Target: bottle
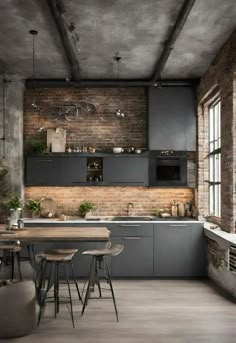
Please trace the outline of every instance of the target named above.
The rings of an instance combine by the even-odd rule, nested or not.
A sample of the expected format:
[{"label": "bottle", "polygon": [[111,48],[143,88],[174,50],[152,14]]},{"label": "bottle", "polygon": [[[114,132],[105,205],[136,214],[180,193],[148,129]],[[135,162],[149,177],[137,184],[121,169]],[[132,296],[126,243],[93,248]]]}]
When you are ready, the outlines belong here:
[{"label": "bottle", "polygon": [[185,215],[185,207],[183,203],[179,203],[178,206],[178,213],[179,217],[184,217]]},{"label": "bottle", "polygon": [[171,214],[173,217],[177,217],[178,215],[178,208],[175,202],[175,201],[174,199],[171,207]]},{"label": "bottle", "polygon": [[23,219],[19,218],[17,221],[18,229],[23,229],[24,227],[24,223]]}]

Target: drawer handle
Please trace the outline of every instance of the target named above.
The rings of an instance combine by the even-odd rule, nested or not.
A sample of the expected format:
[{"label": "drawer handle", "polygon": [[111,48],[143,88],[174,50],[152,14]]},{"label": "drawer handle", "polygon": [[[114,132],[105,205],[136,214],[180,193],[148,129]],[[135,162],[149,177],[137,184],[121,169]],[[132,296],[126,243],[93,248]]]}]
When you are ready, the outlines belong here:
[{"label": "drawer handle", "polygon": [[138,224],[121,224],[118,226],[123,227],[140,227],[140,225]]},{"label": "drawer handle", "polygon": [[123,240],[139,240],[142,238],[140,237],[122,237]]},{"label": "drawer handle", "polygon": [[188,225],[184,224],[171,224],[167,226],[171,227],[185,227]]}]

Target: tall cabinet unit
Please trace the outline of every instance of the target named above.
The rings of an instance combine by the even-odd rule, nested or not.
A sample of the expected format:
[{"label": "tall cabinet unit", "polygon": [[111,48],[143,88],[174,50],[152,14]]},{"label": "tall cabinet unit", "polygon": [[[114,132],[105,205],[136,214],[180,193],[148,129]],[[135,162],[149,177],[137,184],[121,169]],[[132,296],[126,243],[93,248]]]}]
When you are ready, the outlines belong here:
[{"label": "tall cabinet unit", "polygon": [[164,87],[160,88],[154,87],[149,87],[149,150],[168,150],[191,151],[196,151],[196,114],[194,90],[191,86],[174,86],[172,87]]}]

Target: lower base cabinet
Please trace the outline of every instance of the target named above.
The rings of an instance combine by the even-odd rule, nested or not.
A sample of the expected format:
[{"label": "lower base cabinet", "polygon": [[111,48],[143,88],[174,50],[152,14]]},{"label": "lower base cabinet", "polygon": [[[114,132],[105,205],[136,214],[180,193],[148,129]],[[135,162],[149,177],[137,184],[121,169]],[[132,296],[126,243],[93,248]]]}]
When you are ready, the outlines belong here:
[{"label": "lower base cabinet", "polygon": [[117,277],[148,277],[152,276],[153,272],[153,237],[129,236],[123,237],[113,237],[112,242],[116,244],[124,244],[124,250],[120,255],[112,257],[111,263],[112,267],[112,276]]},{"label": "lower base cabinet", "polygon": [[[124,244],[124,249],[120,255],[107,259],[113,277],[176,277],[203,277],[207,275],[206,270],[206,241],[204,235],[202,223],[172,222],[174,223],[137,223],[133,222],[121,223],[107,223],[86,223],[80,224],[76,223],[72,224],[66,223],[42,224],[42,226],[65,226],[66,231],[66,226],[89,227],[106,226],[111,232],[111,243]],[[62,242],[60,243],[40,243],[35,246],[36,253],[54,248],[77,248],[78,252],[73,259],[74,268],[76,277],[87,278],[92,258],[91,256],[83,255],[83,251],[104,247],[106,242]],[[38,222],[35,226],[40,226]],[[32,224],[27,226],[33,226]]]}]

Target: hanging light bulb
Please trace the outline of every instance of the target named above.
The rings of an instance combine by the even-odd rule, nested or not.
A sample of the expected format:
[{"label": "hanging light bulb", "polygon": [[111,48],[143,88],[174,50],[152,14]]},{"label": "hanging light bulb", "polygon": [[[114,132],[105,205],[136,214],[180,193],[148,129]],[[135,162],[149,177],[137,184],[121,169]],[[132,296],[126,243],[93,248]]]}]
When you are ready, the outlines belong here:
[{"label": "hanging light bulb", "polygon": [[[32,77],[34,83],[35,77],[35,37],[38,33],[38,31],[36,30],[30,30],[29,32],[32,36]],[[36,101],[35,96],[31,105],[34,109],[37,109],[38,107],[37,103],[36,105]],[[34,84],[33,82],[33,87],[35,90]]]},{"label": "hanging light bulb", "polygon": [[[119,70],[120,64],[119,66],[120,61],[122,58],[123,57],[119,56],[119,53],[117,53],[114,58],[116,60],[117,64],[117,78],[119,81]],[[126,117],[126,114],[119,108],[115,111],[114,115],[118,118],[122,118]]]}]

